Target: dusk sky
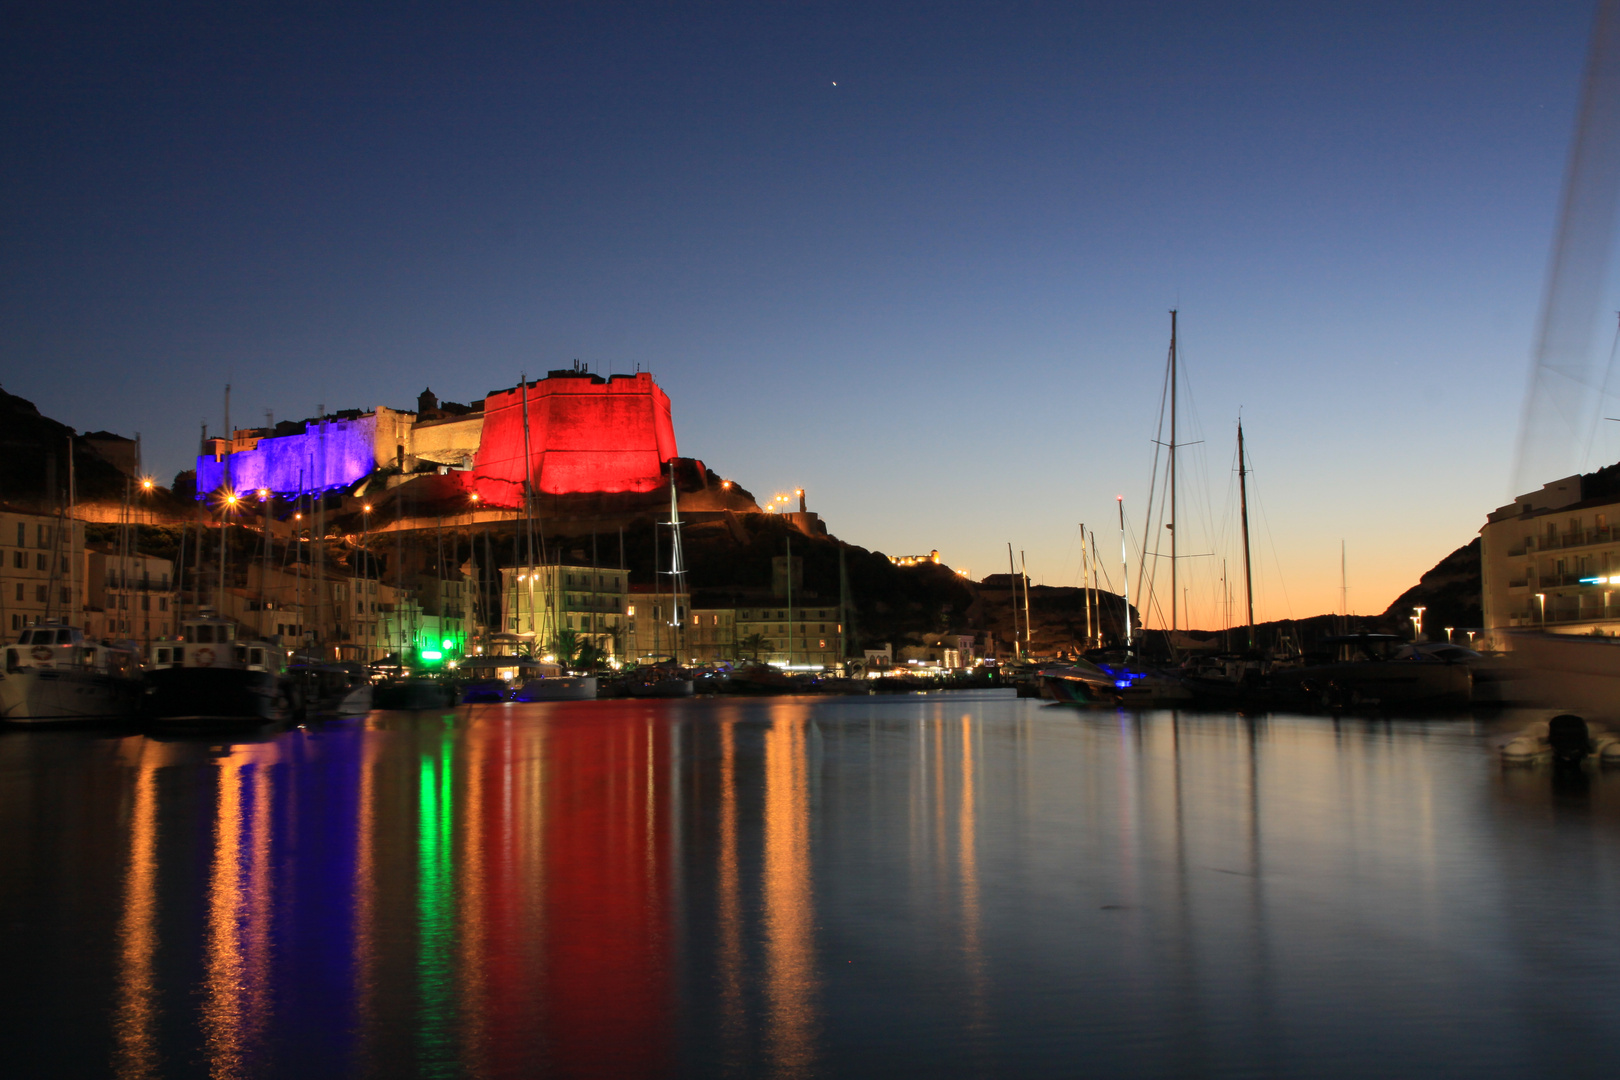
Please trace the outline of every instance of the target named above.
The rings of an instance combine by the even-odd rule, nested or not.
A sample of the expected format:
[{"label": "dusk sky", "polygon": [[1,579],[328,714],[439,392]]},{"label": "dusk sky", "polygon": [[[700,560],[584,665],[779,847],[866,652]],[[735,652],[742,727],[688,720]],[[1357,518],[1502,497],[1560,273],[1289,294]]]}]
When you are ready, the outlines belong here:
[{"label": "dusk sky", "polygon": [[[1258,616],[1299,617],[1338,609],[1341,540],[1347,545],[1351,609],[1376,613],[1509,499],[1514,446],[1593,10],[1590,3],[447,5],[10,5],[0,35],[0,384],[73,427],[143,434],[149,468],[165,481],[191,463],[201,422],[218,431],[227,381],[236,427],[341,408],[412,407],[423,386],[461,402],[579,359],[604,372],[651,370],[671,397],[680,449],[764,497],[800,485],[839,538],[896,555],[936,549],[977,577],[1006,568],[1006,542],[1026,551],[1037,582],[1077,582],[1077,521],[1096,529],[1118,584],[1117,494],[1141,529],[1172,307],[1179,308],[1188,400],[1183,429],[1184,544],[1195,624],[1215,627],[1221,558],[1238,580],[1234,427],[1240,408],[1253,460]],[[1590,463],[1620,459],[1620,432],[1601,433]]]}]

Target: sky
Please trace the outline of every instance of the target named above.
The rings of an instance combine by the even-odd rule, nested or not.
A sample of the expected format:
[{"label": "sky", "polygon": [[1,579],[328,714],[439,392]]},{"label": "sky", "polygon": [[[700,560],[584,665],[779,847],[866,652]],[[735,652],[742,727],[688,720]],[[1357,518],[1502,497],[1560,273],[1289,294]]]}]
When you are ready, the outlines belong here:
[{"label": "sky", "polygon": [[[166,479],[191,463],[201,423],[220,429],[227,382],[235,427],[340,408],[411,407],[422,388],[460,402],[578,359],[603,372],[650,370],[671,397],[680,449],[764,497],[799,486],[838,537],[895,555],[937,550],[975,577],[1005,569],[1010,542],[1041,584],[1079,581],[1079,522],[1096,532],[1111,584],[1121,576],[1118,495],[1130,523],[1133,578],[1145,523],[1172,307],[1180,312],[1182,586],[1196,626],[1221,626],[1228,589],[1241,604],[1234,443],[1240,412],[1251,456],[1256,615],[1265,620],[1340,610],[1342,546],[1349,609],[1377,613],[1509,500],[1517,434],[1593,12],[1591,3],[692,4],[9,4],[0,36],[0,384],[73,427],[141,434],[149,469]],[[1590,462],[1620,460],[1620,432],[1599,432]]]}]

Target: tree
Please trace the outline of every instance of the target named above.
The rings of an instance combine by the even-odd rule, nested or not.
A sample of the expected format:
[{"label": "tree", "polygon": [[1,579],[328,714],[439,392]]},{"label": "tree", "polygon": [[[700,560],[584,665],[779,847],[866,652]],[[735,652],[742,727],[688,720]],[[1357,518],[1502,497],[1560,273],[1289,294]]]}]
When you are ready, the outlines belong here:
[{"label": "tree", "polygon": [[739,658],[745,658],[758,661],[761,653],[769,650],[769,643],[763,635],[756,633],[740,639],[736,647]]}]

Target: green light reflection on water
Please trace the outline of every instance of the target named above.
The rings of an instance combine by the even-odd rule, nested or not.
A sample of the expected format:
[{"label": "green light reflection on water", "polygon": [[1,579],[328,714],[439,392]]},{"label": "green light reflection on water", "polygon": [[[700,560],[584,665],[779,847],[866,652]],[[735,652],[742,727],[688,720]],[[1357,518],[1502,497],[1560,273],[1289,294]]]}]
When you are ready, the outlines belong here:
[{"label": "green light reflection on water", "polygon": [[420,1002],[420,1022],[418,1030],[418,1060],[422,1075],[438,1077],[459,1075],[454,1043],[455,1022],[451,963],[453,952],[453,886],[451,864],[451,832],[452,812],[451,767],[453,751],[449,727],[445,728],[435,752],[423,753],[420,768],[418,830],[418,921],[419,939],[417,984]]}]

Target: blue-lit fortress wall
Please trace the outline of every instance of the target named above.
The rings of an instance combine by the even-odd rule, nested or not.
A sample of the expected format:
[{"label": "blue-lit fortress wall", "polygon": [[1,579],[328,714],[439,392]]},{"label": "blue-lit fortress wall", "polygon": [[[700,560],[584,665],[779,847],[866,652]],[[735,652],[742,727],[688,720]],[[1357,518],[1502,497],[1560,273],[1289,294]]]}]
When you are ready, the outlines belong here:
[{"label": "blue-lit fortress wall", "polygon": [[352,420],[311,421],[303,434],[259,439],[254,448],[216,459],[210,454],[197,458],[197,488],[199,496],[227,487],[231,490],[267,489],[284,496],[350,486],[377,469],[377,414],[368,414]]}]

